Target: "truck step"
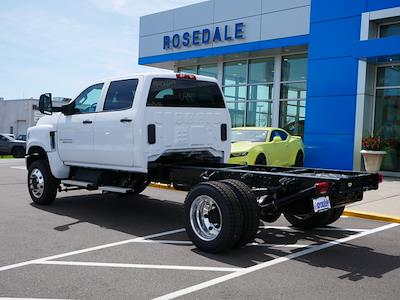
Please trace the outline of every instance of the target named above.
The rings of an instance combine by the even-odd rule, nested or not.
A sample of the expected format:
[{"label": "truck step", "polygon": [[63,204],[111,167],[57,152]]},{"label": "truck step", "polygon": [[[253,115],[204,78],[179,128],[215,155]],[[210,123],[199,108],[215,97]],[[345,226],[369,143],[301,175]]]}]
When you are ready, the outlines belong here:
[{"label": "truck step", "polygon": [[118,193],[126,193],[133,192],[133,189],[129,188],[118,187],[112,186],[100,186],[99,189],[103,191]]},{"label": "truck step", "polygon": [[94,183],[90,182],[75,180],[61,180],[61,183],[65,185],[72,186],[77,186],[86,188],[91,189],[96,188],[96,185]]}]

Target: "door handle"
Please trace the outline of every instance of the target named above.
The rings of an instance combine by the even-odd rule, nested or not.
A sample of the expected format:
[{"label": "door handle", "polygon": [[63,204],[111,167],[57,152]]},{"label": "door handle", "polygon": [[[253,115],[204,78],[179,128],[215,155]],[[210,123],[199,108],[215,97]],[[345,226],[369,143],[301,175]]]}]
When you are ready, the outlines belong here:
[{"label": "door handle", "polygon": [[90,120],[85,120],[81,123],[86,124],[91,124],[94,123]]},{"label": "door handle", "polygon": [[122,123],[128,123],[132,122],[132,119],[124,118],[119,121]]}]

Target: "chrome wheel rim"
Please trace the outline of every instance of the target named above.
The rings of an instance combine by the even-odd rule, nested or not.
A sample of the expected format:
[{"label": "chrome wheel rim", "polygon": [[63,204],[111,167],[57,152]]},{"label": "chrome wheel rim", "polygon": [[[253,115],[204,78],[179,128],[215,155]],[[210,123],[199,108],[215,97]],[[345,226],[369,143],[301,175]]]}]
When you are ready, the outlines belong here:
[{"label": "chrome wheel rim", "polygon": [[205,195],[201,195],[194,199],[191,205],[190,212],[190,218],[191,226],[197,236],[201,239],[205,241],[211,241],[215,239],[219,234],[221,230],[222,226],[222,216],[221,211],[218,205],[213,198]]},{"label": "chrome wheel rim", "polygon": [[32,170],[32,171],[29,178],[29,187],[32,193],[32,194],[35,198],[39,198],[43,195],[44,191],[44,177],[41,171],[37,168],[36,168]]}]

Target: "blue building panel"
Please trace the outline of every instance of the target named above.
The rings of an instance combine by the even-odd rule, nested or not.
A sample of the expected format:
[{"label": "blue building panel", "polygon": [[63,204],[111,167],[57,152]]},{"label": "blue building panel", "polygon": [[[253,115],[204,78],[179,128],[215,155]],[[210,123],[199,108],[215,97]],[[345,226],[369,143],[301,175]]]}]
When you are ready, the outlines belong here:
[{"label": "blue building panel", "polygon": [[367,11],[371,11],[384,9],[396,7],[400,6],[400,0],[368,0],[367,3]]},{"label": "blue building panel", "polygon": [[366,11],[367,7],[367,0],[336,0],[332,1],[326,0],[311,0],[311,23],[320,22],[324,21],[344,18],[356,16],[360,16],[360,14]]},{"label": "blue building panel", "polygon": [[394,58],[400,54],[400,36],[394,36],[392,37],[383,38],[377,39],[373,39],[362,41],[360,41],[353,43],[353,57],[360,59],[379,62],[381,57],[385,57],[390,59],[391,55]]},{"label": "blue building panel", "polygon": [[316,59],[348,56],[352,56],[352,47],[354,42],[360,40],[360,30],[361,16],[357,16],[344,19],[337,19],[319,23],[313,24],[311,26],[310,39],[317,42],[311,43],[309,47],[309,59]]},{"label": "blue building panel", "polygon": [[358,61],[351,57],[342,57],[338,58],[334,58],[317,60],[309,60],[308,67],[308,85],[307,90],[308,97],[321,97],[351,95],[356,95],[357,89]]},{"label": "blue building panel", "polygon": [[324,168],[335,169],[352,170],[353,166],[354,135],[321,134],[308,134],[305,138],[305,164],[307,167]]},{"label": "blue building panel", "polygon": [[331,134],[350,135],[354,134],[355,119],[356,101],[355,96],[335,96],[331,97],[308,97],[306,104],[307,120],[305,124],[305,134]]}]

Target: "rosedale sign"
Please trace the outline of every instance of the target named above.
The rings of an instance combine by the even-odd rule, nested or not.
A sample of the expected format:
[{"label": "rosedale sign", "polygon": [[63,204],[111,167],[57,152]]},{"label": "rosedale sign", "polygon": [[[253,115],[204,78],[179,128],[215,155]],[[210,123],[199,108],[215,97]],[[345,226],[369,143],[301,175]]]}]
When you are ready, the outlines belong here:
[{"label": "rosedale sign", "polygon": [[217,26],[212,30],[208,28],[205,28],[201,30],[195,30],[191,32],[185,32],[181,34],[176,33],[171,36],[167,35],[163,37],[163,49],[167,50],[169,49],[185,47],[197,46],[206,45],[212,43],[231,41],[244,38],[244,23],[237,23],[233,26],[228,25],[222,26]]}]

